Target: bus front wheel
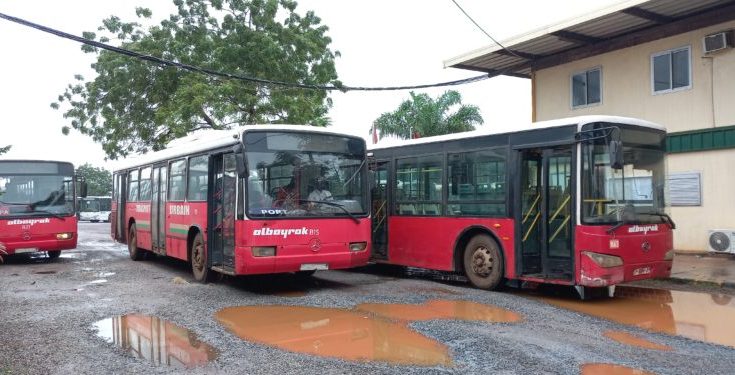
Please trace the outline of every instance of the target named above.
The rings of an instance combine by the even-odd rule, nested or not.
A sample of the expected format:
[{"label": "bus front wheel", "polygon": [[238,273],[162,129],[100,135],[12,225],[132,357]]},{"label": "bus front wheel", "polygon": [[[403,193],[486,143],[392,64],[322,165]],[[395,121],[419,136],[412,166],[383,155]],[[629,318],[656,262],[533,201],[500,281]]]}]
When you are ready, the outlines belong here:
[{"label": "bus front wheel", "polygon": [[210,280],[212,273],[207,264],[207,257],[206,250],[202,234],[201,233],[197,233],[194,238],[191,245],[191,261],[192,271],[194,278],[197,282],[205,283]]},{"label": "bus front wheel", "polygon": [[137,261],[142,260],[143,257],[142,250],[138,248],[137,243],[137,233],[135,224],[131,224],[128,237],[128,245],[129,255],[132,260]]},{"label": "bus front wheel", "polygon": [[471,284],[480,289],[486,289],[490,290],[494,289],[500,284],[503,274],[503,266],[501,252],[497,242],[487,235],[477,235],[470,240],[465,249],[463,259],[465,273]]}]

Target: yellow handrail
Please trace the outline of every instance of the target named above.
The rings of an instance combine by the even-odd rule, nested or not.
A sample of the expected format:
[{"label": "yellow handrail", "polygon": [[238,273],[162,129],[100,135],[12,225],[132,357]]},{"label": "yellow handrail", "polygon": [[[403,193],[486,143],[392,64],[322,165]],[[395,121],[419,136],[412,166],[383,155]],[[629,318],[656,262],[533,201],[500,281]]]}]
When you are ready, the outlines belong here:
[{"label": "yellow handrail", "polygon": [[539,217],[540,219],[541,212],[538,212],[528,230],[524,236],[524,237],[521,242],[525,242],[528,238],[531,232],[535,226],[538,221]]},{"label": "yellow handrail", "polygon": [[524,219],[522,220],[522,224],[526,222],[533,211],[536,205],[541,197],[541,193],[538,193],[536,198],[532,204],[528,211],[524,216]]},{"label": "yellow handrail", "polygon": [[568,222],[570,220],[570,216],[567,216],[559,227],[554,233],[548,242],[551,243],[565,226]]},{"label": "yellow handrail", "polygon": [[552,216],[549,220],[549,222],[550,222],[555,219],[564,207],[568,204],[570,200],[570,196],[568,195],[557,210]]}]

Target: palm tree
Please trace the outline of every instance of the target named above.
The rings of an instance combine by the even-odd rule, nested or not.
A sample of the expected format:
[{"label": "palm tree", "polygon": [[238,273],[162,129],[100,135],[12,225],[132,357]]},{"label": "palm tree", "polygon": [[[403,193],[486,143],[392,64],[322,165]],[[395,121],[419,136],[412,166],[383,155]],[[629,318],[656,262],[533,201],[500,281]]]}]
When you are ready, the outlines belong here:
[{"label": "palm tree", "polygon": [[[410,92],[411,98],[405,101],[393,112],[386,112],[374,121],[372,132],[377,128],[380,138],[390,135],[406,139],[462,132],[474,130],[476,125],[481,125],[483,120],[478,107],[474,105],[462,105],[461,96],[457,91],[449,90],[444,93],[435,100],[426,94],[417,94]],[[450,112],[455,107],[456,111]]]}]

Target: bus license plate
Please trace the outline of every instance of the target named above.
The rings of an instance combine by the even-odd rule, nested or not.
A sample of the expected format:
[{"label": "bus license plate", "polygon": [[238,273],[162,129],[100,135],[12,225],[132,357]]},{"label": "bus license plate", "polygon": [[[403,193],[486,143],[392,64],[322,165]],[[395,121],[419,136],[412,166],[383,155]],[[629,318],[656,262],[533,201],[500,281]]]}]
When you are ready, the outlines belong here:
[{"label": "bus license plate", "polygon": [[633,271],[633,276],[636,276],[650,274],[652,271],[651,267],[640,267],[642,268],[638,268]]},{"label": "bus license plate", "polygon": [[15,251],[16,254],[23,253],[30,253],[37,252],[38,250],[38,248],[17,248]]},{"label": "bus license plate", "polygon": [[328,264],[320,263],[309,263],[307,264],[303,264],[299,267],[301,271],[322,270],[328,270]]}]

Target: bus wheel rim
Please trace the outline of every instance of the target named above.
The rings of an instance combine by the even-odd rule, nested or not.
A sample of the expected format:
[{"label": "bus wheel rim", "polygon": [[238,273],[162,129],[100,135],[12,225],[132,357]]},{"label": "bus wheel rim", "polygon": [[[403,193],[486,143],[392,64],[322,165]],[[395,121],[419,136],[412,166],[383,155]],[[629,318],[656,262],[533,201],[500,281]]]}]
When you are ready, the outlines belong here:
[{"label": "bus wheel rim", "polygon": [[197,270],[198,271],[199,271],[203,270],[204,266],[203,265],[203,246],[200,242],[196,242],[195,241],[193,253],[194,251],[194,264]]},{"label": "bus wheel rim", "polygon": [[479,246],[473,253],[472,260],[472,271],[477,275],[483,277],[488,277],[492,271],[493,265],[493,260],[490,252],[488,248],[483,246]]}]

